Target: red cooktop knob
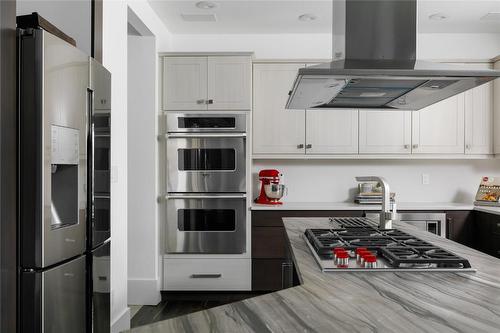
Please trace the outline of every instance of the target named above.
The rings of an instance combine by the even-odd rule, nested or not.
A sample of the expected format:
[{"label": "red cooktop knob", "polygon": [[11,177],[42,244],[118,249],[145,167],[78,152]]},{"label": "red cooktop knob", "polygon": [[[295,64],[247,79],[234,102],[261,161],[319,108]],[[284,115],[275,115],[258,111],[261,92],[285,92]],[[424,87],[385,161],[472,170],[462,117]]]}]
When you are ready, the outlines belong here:
[{"label": "red cooktop knob", "polygon": [[357,249],[356,247],[355,253],[358,254],[363,251],[368,251],[368,249],[364,247],[358,247]]},{"label": "red cooktop knob", "polygon": [[376,262],[377,260],[377,259],[375,255],[367,255],[364,257],[365,261],[365,262],[370,263]]},{"label": "red cooktop knob", "polygon": [[337,258],[342,259],[344,259],[349,258],[349,254],[348,253],[344,251],[345,252],[338,252],[337,254]]}]

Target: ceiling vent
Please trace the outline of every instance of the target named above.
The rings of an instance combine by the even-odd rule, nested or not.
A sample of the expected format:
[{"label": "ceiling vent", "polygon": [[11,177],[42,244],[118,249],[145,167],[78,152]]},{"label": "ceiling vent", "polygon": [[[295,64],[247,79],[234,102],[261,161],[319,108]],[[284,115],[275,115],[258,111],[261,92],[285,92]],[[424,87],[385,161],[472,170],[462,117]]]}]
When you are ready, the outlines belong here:
[{"label": "ceiling vent", "polygon": [[181,16],[184,21],[191,22],[216,22],[217,20],[215,14],[181,14]]}]

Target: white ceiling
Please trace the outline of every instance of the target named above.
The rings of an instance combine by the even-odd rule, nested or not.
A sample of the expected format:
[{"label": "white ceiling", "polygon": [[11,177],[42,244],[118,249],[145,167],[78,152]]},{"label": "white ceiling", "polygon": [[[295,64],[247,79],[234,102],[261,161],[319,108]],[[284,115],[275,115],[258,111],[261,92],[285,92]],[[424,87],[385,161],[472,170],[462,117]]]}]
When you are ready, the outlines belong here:
[{"label": "white ceiling", "polygon": [[[161,0],[149,0],[150,4],[171,32],[177,34],[269,34],[292,33],[331,33],[332,9],[332,0],[315,1],[303,0],[287,1],[283,0],[267,1],[245,1],[241,0],[223,1],[214,1],[218,6],[214,9],[200,9],[195,6],[197,1],[183,0],[179,1]],[[489,12],[500,12],[500,0],[418,0],[419,32],[432,33],[500,33],[500,20],[492,21],[480,20],[480,18]],[[201,22],[187,22],[182,19],[181,14],[215,14],[217,21]],[[306,22],[299,21],[298,16],[307,13],[316,15],[318,20]],[[447,19],[440,21],[429,20],[429,14],[442,13],[446,15]]]}]

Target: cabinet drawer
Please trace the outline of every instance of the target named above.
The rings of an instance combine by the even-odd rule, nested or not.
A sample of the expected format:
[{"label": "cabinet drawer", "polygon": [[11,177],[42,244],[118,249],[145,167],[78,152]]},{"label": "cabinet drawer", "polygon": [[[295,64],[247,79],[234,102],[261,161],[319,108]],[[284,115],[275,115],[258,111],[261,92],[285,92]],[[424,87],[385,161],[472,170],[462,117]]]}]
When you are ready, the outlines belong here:
[{"label": "cabinet drawer", "polygon": [[292,262],[285,259],[254,259],[252,262],[252,291],[274,291],[279,290],[293,286],[293,266]]},{"label": "cabinet drawer", "polygon": [[251,261],[248,259],[163,259],[164,277],[164,290],[194,290],[198,291],[221,290],[250,290],[251,286]]},{"label": "cabinet drawer", "polygon": [[282,258],[286,257],[287,243],[285,229],[281,227],[253,227],[252,230],[252,258]]}]

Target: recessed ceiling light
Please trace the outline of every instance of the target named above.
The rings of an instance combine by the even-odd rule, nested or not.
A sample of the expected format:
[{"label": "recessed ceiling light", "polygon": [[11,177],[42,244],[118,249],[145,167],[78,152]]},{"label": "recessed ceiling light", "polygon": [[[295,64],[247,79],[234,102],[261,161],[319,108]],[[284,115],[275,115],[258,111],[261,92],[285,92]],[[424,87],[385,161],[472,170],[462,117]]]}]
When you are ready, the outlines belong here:
[{"label": "recessed ceiling light", "polygon": [[313,21],[317,19],[317,16],[313,14],[307,13],[299,16],[298,19],[301,21]]},{"label": "recessed ceiling light", "polygon": [[481,20],[487,20],[491,21],[496,20],[500,20],[500,12],[489,12],[489,13],[482,17],[481,16]]},{"label": "recessed ceiling light", "polygon": [[429,15],[429,19],[432,20],[437,20],[435,21],[443,20],[448,18],[448,16],[443,13],[434,13],[436,14]]},{"label": "recessed ceiling light", "polygon": [[195,6],[201,9],[213,9],[217,7],[217,4],[213,2],[209,1],[200,1],[196,3]]}]

